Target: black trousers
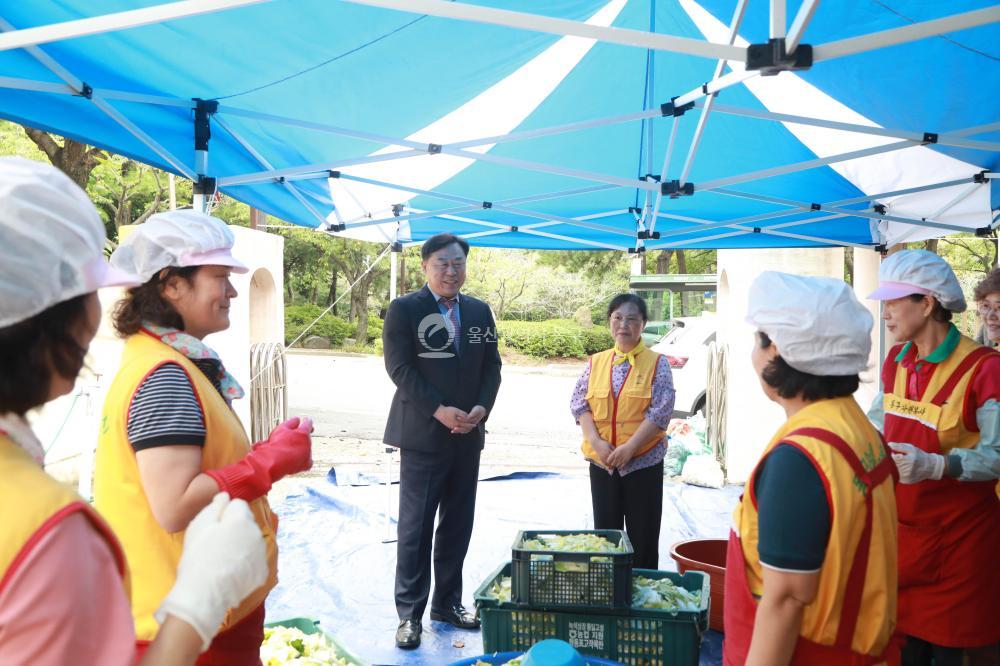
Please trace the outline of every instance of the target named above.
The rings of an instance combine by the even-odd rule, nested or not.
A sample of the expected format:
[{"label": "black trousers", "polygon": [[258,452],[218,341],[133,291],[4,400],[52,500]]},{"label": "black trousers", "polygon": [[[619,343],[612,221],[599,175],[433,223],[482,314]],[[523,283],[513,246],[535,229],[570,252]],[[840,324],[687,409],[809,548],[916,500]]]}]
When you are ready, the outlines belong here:
[{"label": "black trousers", "polygon": [[659,569],[658,547],[662,512],[663,492],[663,461],[656,465],[632,472],[622,477],[616,469],[612,474],[594,464],[590,464],[590,477],[595,529],[625,529],[634,550],[633,566],[637,568]]},{"label": "black trousers", "polygon": [[[431,565],[433,560],[434,590],[431,608],[446,610],[462,602],[462,571],[473,528],[480,456],[480,447],[447,445],[442,451],[430,452],[401,449],[400,495],[395,586],[395,602],[399,618],[420,620],[424,614],[431,586]],[[438,518],[436,531],[434,525],[436,513]]]},{"label": "black trousers", "polygon": [[[964,659],[966,652],[964,648],[954,648],[939,646],[911,636],[907,636],[902,651],[902,657],[901,662],[902,666],[962,666],[966,663]],[[1000,665],[1000,660],[986,658],[969,663],[973,664],[980,663],[991,663],[995,666]]]}]

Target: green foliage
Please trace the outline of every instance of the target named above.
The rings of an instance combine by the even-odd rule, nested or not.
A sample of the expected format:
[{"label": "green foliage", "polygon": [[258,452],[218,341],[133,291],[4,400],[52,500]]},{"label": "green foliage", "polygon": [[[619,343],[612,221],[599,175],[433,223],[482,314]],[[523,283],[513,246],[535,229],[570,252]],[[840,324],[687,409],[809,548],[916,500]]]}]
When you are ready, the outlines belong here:
[{"label": "green foliage", "polygon": [[383,320],[376,315],[369,313],[368,320],[367,339],[368,343],[373,343],[377,340],[381,343],[383,324]]},{"label": "green foliage", "polygon": [[581,358],[585,356],[584,337],[585,331],[574,323],[558,320],[552,320],[543,322],[503,321],[498,323],[498,333],[500,341],[507,347],[527,355],[542,358],[558,357],[571,358]]},{"label": "green foliage", "polygon": [[[322,313],[325,308],[309,304],[288,306],[285,309],[285,342],[287,346],[294,340]],[[332,345],[339,346],[343,344],[344,340],[352,335],[354,327],[346,321],[327,313],[307,332],[303,339],[311,335],[316,335],[329,339]],[[301,346],[301,339],[295,346]]]},{"label": "green foliage", "polygon": [[611,348],[614,344],[614,340],[606,326],[598,325],[588,329],[582,329],[582,340],[585,353],[589,355]]}]

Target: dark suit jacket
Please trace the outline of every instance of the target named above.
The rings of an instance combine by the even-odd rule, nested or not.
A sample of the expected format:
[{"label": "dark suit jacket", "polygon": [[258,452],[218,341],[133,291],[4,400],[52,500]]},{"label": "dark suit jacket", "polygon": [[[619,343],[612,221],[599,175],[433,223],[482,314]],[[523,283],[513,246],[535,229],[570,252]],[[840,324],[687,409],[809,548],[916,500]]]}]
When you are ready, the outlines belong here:
[{"label": "dark suit jacket", "polygon": [[454,406],[467,412],[477,405],[483,406],[489,414],[494,404],[500,383],[501,361],[497,347],[496,326],[489,308],[484,302],[464,294],[459,295],[459,310],[461,334],[457,354],[455,348],[447,344],[448,332],[439,325],[443,320],[433,294],[425,285],[421,290],[395,299],[390,304],[383,325],[383,344],[385,367],[396,388],[385,429],[384,442],[404,449],[435,451],[454,444],[484,446],[485,419],[467,435],[454,435],[432,415],[439,405]]}]

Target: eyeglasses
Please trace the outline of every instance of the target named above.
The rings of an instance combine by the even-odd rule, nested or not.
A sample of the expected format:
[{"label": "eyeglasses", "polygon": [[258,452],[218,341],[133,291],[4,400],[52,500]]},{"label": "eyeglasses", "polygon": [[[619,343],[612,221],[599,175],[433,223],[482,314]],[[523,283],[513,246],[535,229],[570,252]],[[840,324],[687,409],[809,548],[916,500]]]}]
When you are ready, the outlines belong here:
[{"label": "eyeglasses", "polygon": [[613,315],[610,319],[614,324],[621,325],[634,326],[638,324],[642,321],[640,317],[622,317],[617,315]]},{"label": "eyeglasses", "polygon": [[994,305],[992,306],[985,302],[980,302],[978,305],[978,311],[981,317],[986,318],[990,317],[992,315],[1000,316],[1000,304]]},{"label": "eyeglasses", "polygon": [[433,262],[431,265],[434,271],[438,273],[447,273],[451,269],[458,273],[465,270],[465,262],[463,261],[449,263],[447,262]]}]

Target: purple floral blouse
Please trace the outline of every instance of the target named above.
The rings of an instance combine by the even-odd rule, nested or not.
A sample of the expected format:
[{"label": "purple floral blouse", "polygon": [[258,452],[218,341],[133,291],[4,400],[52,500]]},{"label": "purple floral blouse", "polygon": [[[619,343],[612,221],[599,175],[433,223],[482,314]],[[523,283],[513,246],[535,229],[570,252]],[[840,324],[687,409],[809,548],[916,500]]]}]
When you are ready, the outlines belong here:
[{"label": "purple floral blouse", "polygon": [[[673,386],[671,369],[665,356],[660,356],[653,381],[651,403],[644,416],[648,420],[665,430],[669,423],[675,403],[675,391]],[[666,452],[666,437],[648,452],[631,460],[620,472],[623,477],[631,472],[658,464],[664,459]],[[570,403],[571,411],[578,424],[580,415],[591,410],[585,398],[589,384],[590,372],[590,363],[577,381]],[[620,393],[630,368],[628,360],[612,368],[612,389],[616,397]]]}]

